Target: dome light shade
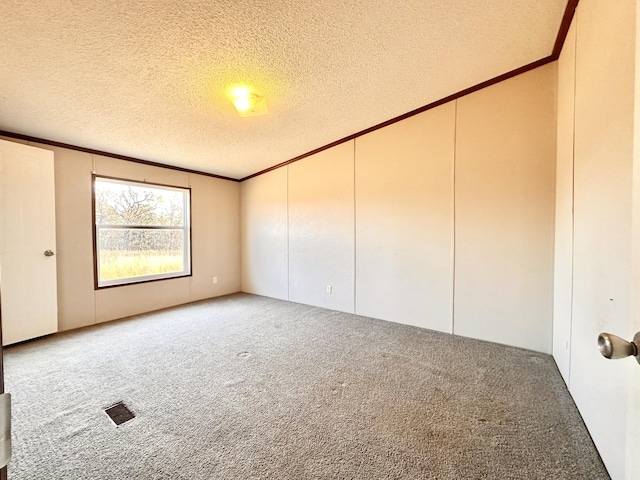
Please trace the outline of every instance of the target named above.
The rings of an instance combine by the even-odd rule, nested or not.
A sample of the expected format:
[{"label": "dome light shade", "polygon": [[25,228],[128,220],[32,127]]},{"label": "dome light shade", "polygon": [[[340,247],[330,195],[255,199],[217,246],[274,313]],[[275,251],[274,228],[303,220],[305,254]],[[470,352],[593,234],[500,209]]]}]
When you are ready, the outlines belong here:
[{"label": "dome light shade", "polygon": [[230,91],[230,95],[233,103],[240,116],[254,116],[263,115],[268,113],[265,97],[259,95],[253,92],[249,88],[242,86],[235,86]]}]

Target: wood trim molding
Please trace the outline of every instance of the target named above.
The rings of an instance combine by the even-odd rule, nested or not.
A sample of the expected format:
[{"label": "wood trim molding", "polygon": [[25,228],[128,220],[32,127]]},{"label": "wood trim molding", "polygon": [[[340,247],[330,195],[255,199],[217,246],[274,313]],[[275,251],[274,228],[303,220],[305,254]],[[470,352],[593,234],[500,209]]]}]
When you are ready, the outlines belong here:
[{"label": "wood trim molding", "polygon": [[559,57],[563,47],[570,27],[574,17],[577,6],[578,6],[579,0],[568,0],[568,2],[560,27],[552,53],[552,58],[553,56],[556,61]]},{"label": "wood trim molding", "polygon": [[558,60],[560,54],[565,41],[577,7],[579,0],[568,0],[568,2],[551,55],[498,76],[436,101],[391,119],[318,148],[286,161],[240,179],[241,182],[269,172],[349,141],[353,140],[361,136],[403,120],[451,101],[524,73],[552,62]]},{"label": "wood trim molding", "polygon": [[243,178],[239,181],[244,181],[298,161],[338,145],[355,139],[359,137],[403,120],[434,108],[477,91],[521,74],[552,62],[557,59],[549,56],[542,59],[476,85],[416,109],[366,129],[353,134],[311,151]]},{"label": "wood trim molding", "polygon": [[47,145],[79,151],[86,153],[104,156],[136,163],[178,171],[186,173],[191,173],[230,181],[239,182],[240,180],[233,178],[210,173],[156,162],[118,154],[111,153],[94,149],[59,142],[6,131],[0,130],[0,135],[25,141],[39,143]]},{"label": "wood trim molding", "polygon": [[242,182],[290,164],[377,130],[439,106],[443,104],[462,97],[552,62],[558,60],[580,0],[568,0],[567,6],[565,10],[552,52],[549,56],[518,68],[416,109],[328,144],[263,170],[239,179],[209,173],[165,164],[73,145],[11,132],[0,130],[0,136],[75,150],[87,153],[100,155],[141,164],[169,169],[187,173],[191,173],[236,182]]}]

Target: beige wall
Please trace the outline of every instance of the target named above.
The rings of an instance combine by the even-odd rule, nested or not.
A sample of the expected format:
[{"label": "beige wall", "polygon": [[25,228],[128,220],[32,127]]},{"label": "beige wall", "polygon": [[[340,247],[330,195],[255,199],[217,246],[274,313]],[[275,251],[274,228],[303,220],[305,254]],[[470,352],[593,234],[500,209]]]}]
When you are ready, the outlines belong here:
[{"label": "beige wall", "polygon": [[451,102],[356,139],[355,167],[356,173],[356,310],[358,314],[452,333],[453,283],[453,178],[455,126],[455,102]]},{"label": "beige wall", "polygon": [[[354,174],[353,155],[354,143],[351,141],[297,162],[288,167],[288,206],[289,300],[351,313],[355,312],[354,299],[354,268],[355,256],[354,209]],[[331,294],[326,290],[331,286]]]},{"label": "beige wall", "polygon": [[455,333],[462,335],[551,353],[555,158],[556,120],[555,116],[556,64],[550,64],[459,99],[457,111],[455,197]]},{"label": "beige wall", "polygon": [[[337,284],[339,294],[355,290],[355,313],[499,342],[551,353],[551,336],[554,198],[556,65],[548,65],[356,139],[336,147],[242,183],[242,286],[245,291],[349,311],[349,297],[342,303],[325,293],[326,284]],[[350,228],[355,225],[355,243],[351,239]],[[356,182],[353,198],[350,182]]]},{"label": "beige wall", "polygon": [[[202,299],[236,292],[240,290],[239,224],[240,188],[238,183],[156,167],[31,142],[35,146],[54,151],[56,194],[59,331],[67,330]],[[98,290],[94,291],[91,202],[91,171],[104,175],[181,186],[190,186],[192,190],[192,276],[188,277]],[[212,276],[218,276],[218,285],[213,285]]]},{"label": "beige wall", "polygon": [[288,168],[280,168],[241,183],[241,289],[245,292],[287,300],[289,287],[288,270],[288,207],[287,203],[288,193]]},{"label": "beige wall", "polygon": [[[638,385],[638,364],[632,360],[605,360],[598,352],[596,339],[599,333],[605,331],[631,339],[640,326],[640,247],[636,244],[640,239],[640,206],[638,166],[638,97],[636,93],[637,22],[638,6],[635,0],[612,2],[581,0],[559,63],[558,196],[556,235],[556,287],[554,329],[554,355],[587,426],[613,479],[636,479],[640,466],[638,454],[640,389]],[[568,211],[573,206],[573,221]],[[573,179],[570,174],[573,160]]]},{"label": "beige wall", "polygon": [[96,294],[94,290],[93,267],[93,251],[91,197],[92,193],[91,178],[93,166],[91,154],[43,145],[35,145],[53,151],[55,171],[57,232],[58,307],[59,329],[63,331],[96,323]]}]

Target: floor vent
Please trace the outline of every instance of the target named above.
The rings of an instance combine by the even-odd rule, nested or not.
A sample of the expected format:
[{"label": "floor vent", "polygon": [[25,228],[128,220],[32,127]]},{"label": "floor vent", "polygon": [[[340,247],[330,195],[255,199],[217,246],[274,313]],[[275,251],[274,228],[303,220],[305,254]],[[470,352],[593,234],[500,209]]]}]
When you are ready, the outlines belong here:
[{"label": "floor vent", "polygon": [[105,412],[111,419],[116,425],[120,425],[134,418],[135,416],[127,407],[124,403],[118,402],[112,406],[105,409]]}]

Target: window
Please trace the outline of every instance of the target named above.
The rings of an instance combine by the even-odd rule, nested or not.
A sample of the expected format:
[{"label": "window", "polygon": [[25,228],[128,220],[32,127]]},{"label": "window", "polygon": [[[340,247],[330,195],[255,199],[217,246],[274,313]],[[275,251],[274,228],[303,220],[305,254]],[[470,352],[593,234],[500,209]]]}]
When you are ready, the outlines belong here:
[{"label": "window", "polygon": [[191,275],[190,234],[190,189],[95,176],[93,180],[93,205],[95,221],[95,275],[97,288],[142,282]]}]

